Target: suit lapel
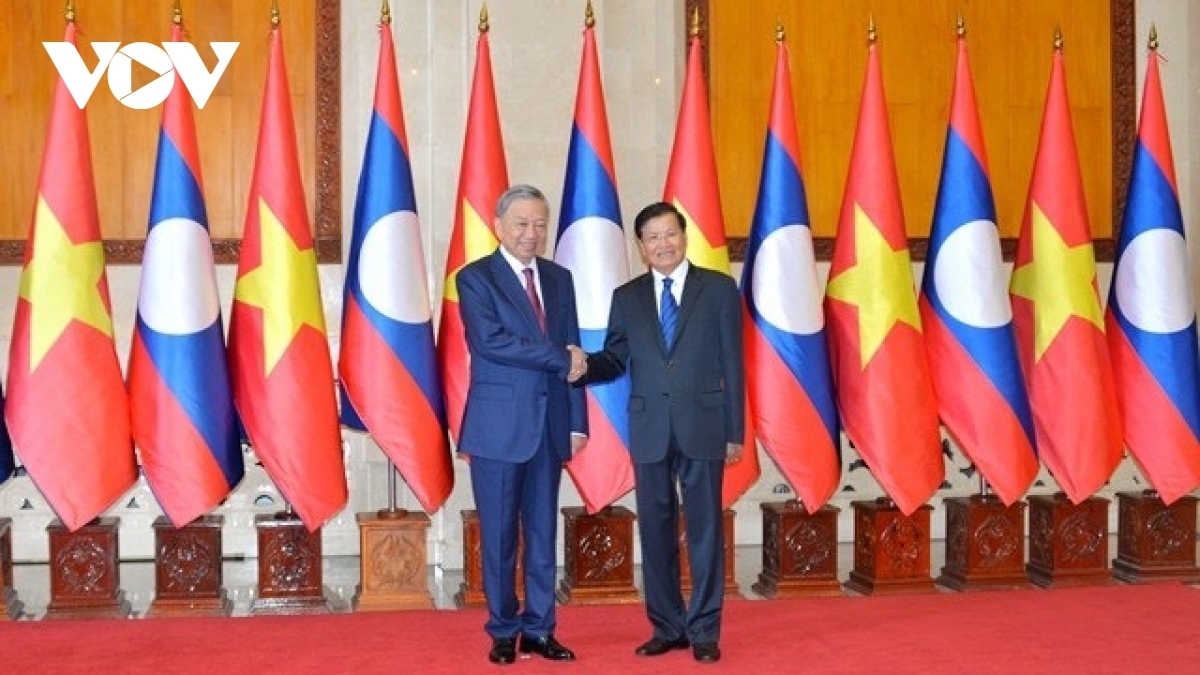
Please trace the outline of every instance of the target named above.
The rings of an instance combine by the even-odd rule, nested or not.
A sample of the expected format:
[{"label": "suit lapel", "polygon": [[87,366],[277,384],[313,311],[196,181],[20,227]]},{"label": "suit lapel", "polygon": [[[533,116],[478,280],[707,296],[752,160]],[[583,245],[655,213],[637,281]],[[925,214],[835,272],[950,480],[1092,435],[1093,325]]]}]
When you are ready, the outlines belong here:
[{"label": "suit lapel", "polygon": [[497,286],[505,297],[509,300],[523,317],[531,330],[531,334],[539,334],[540,330],[522,281],[517,276],[498,248],[492,255],[491,270]]},{"label": "suit lapel", "polygon": [[695,264],[690,264],[683,288],[683,293],[680,305],[680,313],[677,321],[675,346],[681,341],[677,338],[684,334],[685,327],[698,302],[699,297],[703,292],[706,281],[705,275],[701,274]]},{"label": "suit lapel", "polygon": [[541,298],[543,311],[546,317],[547,327],[547,335],[558,335],[559,322],[562,318],[560,312],[550,310],[558,307],[558,285],[556,281],[555,272],[541,262],[541,258],[535,258],[535,264],[541,284]]}]

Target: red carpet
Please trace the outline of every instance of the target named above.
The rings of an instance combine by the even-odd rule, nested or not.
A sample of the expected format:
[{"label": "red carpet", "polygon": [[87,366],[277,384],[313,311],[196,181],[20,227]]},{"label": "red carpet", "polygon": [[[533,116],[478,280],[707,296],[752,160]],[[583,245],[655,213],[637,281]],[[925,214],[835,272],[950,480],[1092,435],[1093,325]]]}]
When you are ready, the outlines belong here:
[{"label": "red carpet", "polygon": [[506,673],[510,675],[608,673],[878,673],[1171,673],[1194,672],[1200,652],[1200,590],[1176,584],[863,598],[859,597],[758,601],[735,599],[727,603],[721,662],[715,666],[697,665],[685,651],[651,659],[634,657],[633,648],[651,634],[640,605],[560,607],[560,639],[579,653],[579,662],[560,664],[533,658],[503,668],[487,663],[482,610],[284,617],[12,622],[0,625],[0,673],[155,673],[255,674],[296,673]]}]

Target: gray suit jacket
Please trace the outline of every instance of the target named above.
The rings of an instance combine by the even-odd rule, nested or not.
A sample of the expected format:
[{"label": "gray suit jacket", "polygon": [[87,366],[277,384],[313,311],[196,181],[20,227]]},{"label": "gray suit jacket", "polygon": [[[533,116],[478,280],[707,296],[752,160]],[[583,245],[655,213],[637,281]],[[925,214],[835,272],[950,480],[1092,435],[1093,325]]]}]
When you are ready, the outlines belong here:
[{"label": "gray suit jacket", "polygon": [[674,344],[668,351],[661,333],[652,273],[640,276],[614,290],[604,350],[589,355],[586,383],[610,380],[629,370],[632,391],[628,403],[632,458],[635,463],[659,462],[665,456],[672,433],[684,454],[695,459],[723,459],[726,455],[726,444],[744,442],[744,379],[740,298],[734,281],[727,275],[691,264],[684,284]]}]

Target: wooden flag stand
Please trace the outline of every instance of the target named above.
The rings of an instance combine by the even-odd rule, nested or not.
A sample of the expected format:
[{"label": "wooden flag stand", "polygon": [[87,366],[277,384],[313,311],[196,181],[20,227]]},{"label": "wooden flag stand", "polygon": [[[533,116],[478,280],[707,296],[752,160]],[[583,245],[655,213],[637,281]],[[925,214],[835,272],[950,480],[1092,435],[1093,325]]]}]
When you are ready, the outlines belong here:
[{"label": "wooden flag stand", "polygon": [[587,514],[583,507],[565,507],[561,509],[564,519],[564,549],[565,570],[556,595],[561,604],[614,604],[639,602],[639,595],[634,581],[633,528],[635,516],[628,508],[608,506],[593,514]]},{"label": "wooden flag stand", "polygon": [[801,502],[793,499],[783,502],[765,502],[760,505],[763,515],[762,571],[753,587],[754,592],[765,598],[785,597],[840,596],[843,590],[837,578],[838,568],[837,537],[839,508],[827,505],[810,515]]},{"label": "wooden flag stand", "polygon": [[0,622],[12,619],[16,619],[20,616],[23,605],[19,600],[13,584],[13,565],[11,527],[12,522],[11,518],[0,518]]},{"label": "wooden flag stand", "polygon": [[[463,510],[461,514],[463,526],[463,581],[454,597],[454,603],[457,608],[477,608],[486,606],[486,598],[483,582],[481,536],[477,510]],[[523,538],[519,536],[516,555],[516,568],[515,591],[519,601],[523,599],[524,590],[523,557]]]},{"label": "wooden flag stand", "polygon": [[322,614],[331,612],[331,607],[324,594],[322,579],[322,542],[320,529],[310,532],[301,520],[290,510],[273,514],[261,514],[255,517],[258,549],[258,593],[250,608],[251,614]]},{"label": "wooden flag stand", "polygon": [[130,614],[130,606],[120,588],[118,527],[119,519],[115,517],[100,517],[72,532],[56,517],[47,527],[49,538],[51,578],[51,596],[44,619],[128,618]]},{"label": "wooden flag stand", "polygon": [[412,512],[396,507],[396,467],[390,466],[388,479],[389,507],[373,513],[357,513],[356,517],[360,532],[360,553],[361,581],[354,602],[355,611],[380,611],[422,609],[431,609],[435,606],[428,585],[427,562],[427,535],[431,519],[424,513]]},{"label": "wooden flag stand", "polygon": [[222,586],[223,575],[222,564],[223,559],[222,536],[223,516],[209,514],[177,529],[166,516],[160,516],[154,521],[155,539],[155,597],[147,613],[147,617],[176,616],[229,616],[232,611],[232,603]]},{"label": "wooden flag stand", "polygon": [[1108,512],[1109,500],[1093,496],[1076,506],[1062,492],[1051,495],[1035,495],[1029,497],[1029,561],[1026,568],[1032,583],[1042,587],[1078,586],[1112,583],[1107,566],[1108,548]]},{"label": "wooden flag stand", "polygon": [[1007,507],[997,495],[986,493],[977,495],[945,499],[946,517],[946,563],[936,581],[940,586],[957,591],[1008,589],[1029,587],[1029,579],[1024,566],[1025,544],[1025,502],[1018,501]]},{"label": "wooden flag stand", "polygon": [[846,590],[865,595],[903,594],[935,591],[935,587],[930,575],[930,532],[929,527],[931,506],[923,505],[910,516],[905,516],[889,498],[881,498],[871,501],[852,501],[855,514],[854,566],[845,585]]},{"label": "wooden flag stand", "polygon": [[1167,506],[1154,490],[1141,492],[1118,492],[1118,556],[1112,562],[1112,575],[1118,580],[1130,583],[1140,583],[1158,581],[1200,582],[1200,571],[1196,562],[1197,498],[1186,495]]},{"label": "wooden flag stand", "polygon": [[[723,593],[728,596],[735,596],[740,594],[740,590],[736,582],[735,573],[734,521],[736,513],[731,509],[725,509],[723,513],[724,563],[725,572]],[[681,578],[681,592],[686,599],[690,596],[693,584],[691,576],[690,558],[686,535],[686,519],[681,509],[678,519],[679,531],[678,535]]]}]

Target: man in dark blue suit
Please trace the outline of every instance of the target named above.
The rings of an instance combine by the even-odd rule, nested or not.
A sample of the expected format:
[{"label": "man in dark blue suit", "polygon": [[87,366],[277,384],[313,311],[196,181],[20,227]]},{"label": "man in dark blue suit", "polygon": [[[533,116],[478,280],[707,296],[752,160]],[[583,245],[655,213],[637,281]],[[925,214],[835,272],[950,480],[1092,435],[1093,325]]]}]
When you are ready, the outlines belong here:
[{"label": "man in dark blue suit", "polygon": [[[641,254],[652,270],[614,290],[604,350],[589,355],[584,383],[606,381],[629,371],[631,383],[629,403],[630,450],[635,472],[637,517],[642,551],[643,588],[648,616],[654,630],[652,638],[635,650],[639,656],[655,656],[691,646],[695,660],[705,664],[718,661],[724,578],[724,550],[721,495],[724,466],[741,458],[744,433],[744,390],[740,299],[736,286],[730,276],[694,265],[686,259],[686,220],[671,203],[653,203],[641,211],[634,221]],[[693,586],[691,600],[685,604],[682,594],[677,531],[681,493]]]},{"label": "man in dark blue suit", "polygon": [[[586,443],[587,425],[584,392],[568,385],[587,368],[581,353],[567,350],[580,342],[572,275],[568,270],[543,258],[550,208],[542,192],[528,185],[518,185],[508,189],[497,203],[495,229],[501,244],[495,252],[463,267],[456,276],[460,307],[470,358],[470,381],[458,449],[469,456],[473,492],[480,525],[483,580],[489,616],[484,628],[493,640],[488,660],[498,664],[512,664],[518,651],[555,660],[574,660],[574,654],[554,638],[557,510],[562,464]],[[518,533],[524,531],[524,609],[518,613],[515,579]]]}]

